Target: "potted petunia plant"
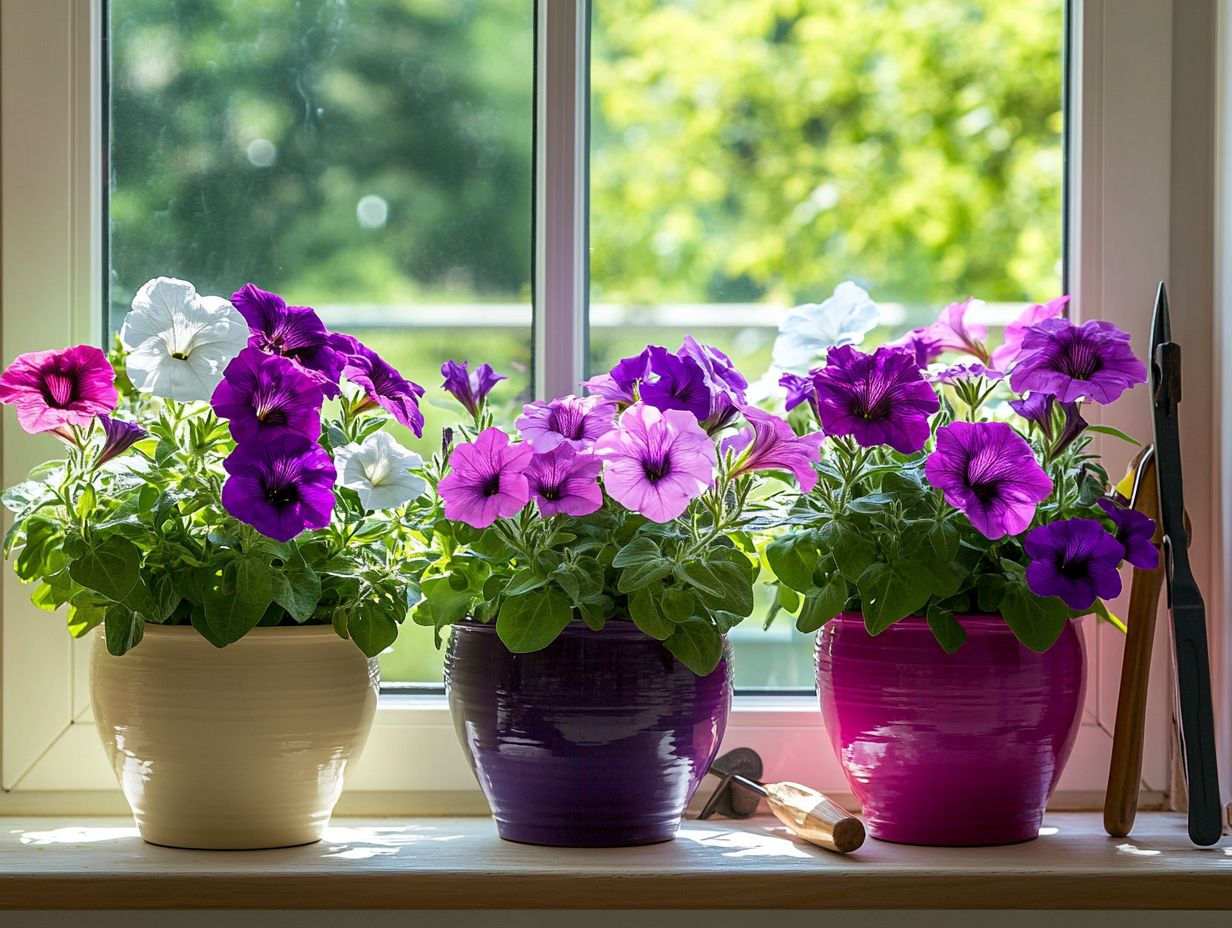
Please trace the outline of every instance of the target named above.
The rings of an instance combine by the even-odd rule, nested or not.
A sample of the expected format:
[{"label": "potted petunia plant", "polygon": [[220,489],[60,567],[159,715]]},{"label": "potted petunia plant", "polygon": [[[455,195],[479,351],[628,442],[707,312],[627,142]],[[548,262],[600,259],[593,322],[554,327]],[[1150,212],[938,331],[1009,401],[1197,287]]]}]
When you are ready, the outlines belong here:
[{"label": "potted petunia plant", "polygon": [[[778,345],[774,356],[799,365],[777,371],[796,425],[826,434],[816,486],[782,515],[787,527],[766,545],[766,558],[778,584],[776,608],[793,612],[800,631],[820,631],[817,653],[818,687],[828,732],[874,836],[912,844],[1000,844],[1034,837],[1078,730],[1085,685],[1084,645],[1072,619],[1091,614],[1118,625],[1106,604],[1121,592],[1121,565],[1157,566],[1152,522],[1109,491],[1108,476],[1090,444],[1095,433],[1128,438],[1110,427],[1087,425],[1084,404],[1110,404],[1147,376],[1125,333],[1104,321],[1074,322],[1063,316],[1068,297],[1031,307],[1005,329],[1004,342],[992,349],[973,300],[948,306],[936,322],[868,353],[856,346],[877,323],[866,294],[847,291],[811,310],[813,331],[846,332],[845,343],[825,347]],[[779,343],[791,343],[805,327],[798,322],[780,332]]]},{"label": "potted petunia plant", "polygon": [[426,487],[419,458],[383,428],[392,422],[421,434],[420,389],[359,341],[327,330],[315,312],[248,284],[228,299],[201,295],[186,281],[158,277],[137,292],[110,358],[93,345],[21,355],[0,376],[0,402],[13,405],[23,430],[57,436],[66,450],[2,496],[14,519],[4,545],[19,578],[34,585],[33,602],[49,612],[64,608],[73,636],[94,635],[90,692],[100,734],[143,836],[154,843],[194,847],[265,847],[317,840],[340,793],[345,769],[362,747],[375,714],[378,653],[393,642],[409,603],[417,599],[414,512]]},{"label": "potted petunia plant", "polygon": [[441,452],[425,469],[436,500],[423,529],[434,559],[424,573],[414,620],[439,630],[452,626],[444,675],[455,725],[504,838],[528,843],[579,846],[632,845],[671,839],[685,806],[716,753],[726,724],[733,669],[725,633],[754,610],[753,585],[760,566],[754,541],[745,531],[776,497],[758,484],[764,470],[813,486],[820,435],[797,436],[786,420],[746,404],[746,381],[725,355],[690,338],[677,352],[653,346],[586,384],[589,394],[529,403],[510,431],[494,425],[484,399],[498,378],[485,366],[474,372],[452,361],[444,366],[445,388],[463,404],[471,418],[446,434]]}]

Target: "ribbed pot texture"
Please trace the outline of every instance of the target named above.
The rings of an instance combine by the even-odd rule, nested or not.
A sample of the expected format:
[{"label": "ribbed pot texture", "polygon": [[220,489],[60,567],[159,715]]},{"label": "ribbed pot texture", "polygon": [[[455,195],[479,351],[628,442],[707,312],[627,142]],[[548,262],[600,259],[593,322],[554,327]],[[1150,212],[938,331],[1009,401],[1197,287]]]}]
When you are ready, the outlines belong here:
[{"label": "ribbed pot texture", "polygon": [[374,720],[379,676],[376,664],[326,626],[258,628],[228,647],[217,650],[190,627],[146,626],[143,640],[122,658],[108,654],[100,628],[94,640],[91,679],[93,709],[102,741],[144,840],[155,844],[200,849],[248,849],[299,845],[319,840],[340,795],[346,766],[359,755]]},{"label": "ribbed pot texture", "polygon": [[491,626],[468,622],[455,625],[446,658],[445,681],[455,727],[491,807],[501,838],[532,844],[585,847],[641,845],[673,839],[684,809],[718,751],[729,711],[732,687],[730,646],[712,674],[698,678],[659,643],[627,622],[611,621],[598,633],[577,622],[545,649],[529,654],[510,654]]},{"label": "ribbed pot texture", "polygon": [[1046,803],[1055,788],[1078,733],[1085,692],[1085,646],[1076,624],[1068,621],[1058,643],[1041,655],[1023,647],[998,616],[958,616],[967,633],[966,643],[953,655],[944,654],[922,617],[906,618],[875,637],[868,635],[861,615],[845,613],[826,624],[817,640],[818,691],[827,731],[853,791],[860,802],[870,835],[898,843],[947,846],[1005,844],[1037,837]]}]

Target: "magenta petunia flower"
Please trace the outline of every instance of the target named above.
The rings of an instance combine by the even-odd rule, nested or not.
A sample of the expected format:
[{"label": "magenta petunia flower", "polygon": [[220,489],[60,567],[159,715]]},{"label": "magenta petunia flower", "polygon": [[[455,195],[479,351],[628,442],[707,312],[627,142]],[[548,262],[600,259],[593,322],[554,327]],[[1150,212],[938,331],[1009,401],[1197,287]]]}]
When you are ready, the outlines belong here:
[{"label": "magenta petunia flower", "polygon": [[608,494],[628,509],[657,522],[668,522],[683,513],[691,500],[699,496],[713,483],[716,454],[713,442],[690,411],[676,409],[662,410],[644,403],[635,403],[621,415],[618,428],[599,438],[594,445],[594,453],[604,461],[604,483]]},{"label": "magenta petunia flower", "polygon": [[445,517],[451,520],[464,522],[476,528],[485,528],[498,519],[515,515],[529,501],[530,491],[526,471],[534,452],[529,444],[510,444],[509,436],[499,428],[492,427],[481,432],[474,442],[461,444],[454,449],[450,458],[450,472],[439,484],[438,491],[445,503]]},{"label": "magenta petunia flower", "polygon": [[386,410],[401,424],[412,430],[417,437],[422,437],[424,417],[419,407],[419,399],[425,392],[422,387],[408,380],[374,351],[350,335],[335,334],[330,336],[330,344],[346,358],[343,374],[348,380],[362,388],[366,398],[365,408],[378,405]]},{"label": "magenta petunia flower", "polygon": [[794,476],[804,492],[810,492],[817,483],[818,475],[813,465],[820,461],[819,448],[825,436],[819,432],[797,437],[791,426],[783,419],[755,407],[745,406],[741,411],[751,426],[724,440],[721,444],[722,451],[737,453],[732,470],[733,475],[763,470],[786,471]]},{"label": "magenta petunia flower", "polygon": [[999,422],[954,422],[937,430],[936,448],[925,461],[925,475],[930,484],[942,491],[947,502],[964,513],[975,528],[991,540],[1017,534],[1026,529],[1034,517],[1037,504],[1047,498],[1052,489],[1052,481],[1039,465],[1029,444],[1007,424]]},{"label": "magenta petunia flower", "polygon": [[1039,596],[1057,596],[1072,610],[1088,610],[1097,598],[1108,600],[1120,594],[1122,585],[1118,570],[1124,551],[1121,544],[1096,519],[1072,518],[1036,527],[1023,540],[1024,549],[1031,560],[1026,570],[1028,587]]},{"label": "magenta petunia flower", "polygon": [[562,444],[548,451],[534,455],[525,471],[531,494],[543,516],[549,516],[561,513],[572,516],[583,516],[597,511],[603,504],[602,492],[597,479],[603,463],[591,454],[580,454],[567,444]]},{"label": "magenta petunia flower", "polygon": [[700,344],[690,335],[686,335],[677,356],[691,360],[699,366],[703,373],[704,380],[711,392],[710,411],[701,424],[712,434],[725,427],[737,418],[741,407],[745,405],[748,382],[726,354],[714,347]]},{"label": "magenta petunia flower", "polygon": [[114,371],[103,352],[94,346],[82,345],[57,351],[44,351],[20,355],[0,376],[0,402],[15,406],[19,424],[27,433],[38,433],[75,425],[86,425],[94,416],[113,411],[118,401]]},{"label": "magenta petunia flower", "polygon": [[146,429],[136,423],[117,419],[103,413],[98,418],[103,430],[104,442],[97,462],[101,464],[108,461],[129,449],[132,445],[146,437],[148,433]]},{"label": "magenta petunia flower", "polygon": [[323,528],[329,524],[335,500],[334,487],[336,472],[333,462],[323,448],[313,440],[297,434],[285,434],[269,441],[258,441],[239,444],[223,463],[230,476],[222,490],[222,505],[235,518],[252,526],[267,537],[284,543],[305,530]]},{"label": "magenta petunia flower", "polygon": [[335,398],[339,393],[339,380],[347,358],[329,345],[329,332],[311,307],[290,306],[279,296],[249,283],[231,296],[232,303],[248,324],[251,332],[250,345],[267,353],[287,357],[317,382],[326,396]]},{"label": "magenta petunia flower", "polygon": [[1071,402],[1084,397],[1105,404],[1113,402],[1126,390],[1146,380],[1146,367],[1132,352],[1129,335],[1110,323],[1093,320],[1078,326],[1064,318],[1052,318],[1032,326],[1024,337],[1021,350],[1010,376],[1011,389],[1019,393],[1030,391],[1055,395],[1060,402]]},{"label": "magenta petunia flower", "polygon": [[445,379],[441,387],[451,394],[469,412],[472,417],[477,416],[488,395],[498,382],[507,379],[504,375],[496,374],[488,363],[480,364],[474,371],[468,371],[468,362],[458,362],[451,360],[442,365],[441,372]]},{"label": "magenta petunia flower", "polygon": [[525,406],[523,415],[516,420],[515,424],[522,438],[541,454],[564,444],[578,451],[588,449],[597,438],[613,428],[616,411],[615,405],[599,396],[581,398],[571,395],[548,402],[537,401]]},{"label": "magenta petunia flower", "polygon": [[287,434],[301,435],[315,442],[320,435],[323,394],[319,383],[289,359],[265,353],[255,347],[247,347],[229,363],[210,403],[218,416],[228,420],[232,436],[237,442],[268,441]]},{"label": "magenta petunia flower", "polygon": [[901,453],[912,453],[922,449],[930,434],[929,418],[941,406],[933,389],[924,379],[910,354],[901,349],[878,348],[871,356],[849,346],[830,348],[825,367],[811,373],[817,396],[817,411],[824,431],[831,436],[851,435],[862,446],[888,445]]},{"label": "magenta petunia flower", "polygon": [[1070,299],[1067,294],[1044,303],[1030,306],[1005,327],[1003,343],[991,353],[991,366],[997,370],[1004,372],[1009,370],[1021,351],[1023,339],[1031,327],[1047,319],[1061,317]]},{"label": "magenta petunia flower", "polygon": [[903,349],[909,352],[913,357],[917,366],[921,369],[925,369],[944,352],[941,341],[930,332],[929,327],[913,329],[896,340],[886,343],[885,347]]},{"label": "magenta petunia flower", "polygon": [[[1053,410],[1056,405],[1056,399],[1052,395],[1038,392],[1029,394],[1023,398],[1010,400],[1009,405],[1019,415],[1037,425],[1048,439],[1054,438]],[[1086,420],[1081,416],[1079,402],[1060,403],[1064,418],[1061,434],[1057,436],[1051,450],[1055,454],[1065,449],[1089,426]]]},{"label": "magenta petunia flower", "polygon": [[1159,565],[1159,552],[1152,541],[1155,531],[1155,521],[1135,509],[1124,507],[1109,499],[1101,498],[1097,502],[1101,509],[1112,521],[1116,528],[1115,537],[1124,550],[1124,559],[1134,566],[1146,570],[1156,569]]},{"label": "magenta petunia flower", "polygon": [[970,298],[964,301],[952,303],[942,310],[936,322],[924,328],[923,337],[928,339],[939,351],[954,350],[971,354],[983,361],[988,362],[988,354],[985,344],[987,336],[987,328],[984,324],[967,320],[967,314],[972,308],[984,306],[983,301]]}]

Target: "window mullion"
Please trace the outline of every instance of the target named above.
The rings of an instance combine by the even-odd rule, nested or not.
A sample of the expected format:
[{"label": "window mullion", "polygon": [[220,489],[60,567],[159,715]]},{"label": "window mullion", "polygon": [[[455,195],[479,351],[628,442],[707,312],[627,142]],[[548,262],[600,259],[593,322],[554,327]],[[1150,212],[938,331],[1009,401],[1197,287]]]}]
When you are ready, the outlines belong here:
[{"label": "window mullion", "polygon": [[588,84],[589,0],[539,0],[536,11],[535,180],[534,387],[537,398],[546,398],[575,392],[585,370],[588,261],[587,232]]}]

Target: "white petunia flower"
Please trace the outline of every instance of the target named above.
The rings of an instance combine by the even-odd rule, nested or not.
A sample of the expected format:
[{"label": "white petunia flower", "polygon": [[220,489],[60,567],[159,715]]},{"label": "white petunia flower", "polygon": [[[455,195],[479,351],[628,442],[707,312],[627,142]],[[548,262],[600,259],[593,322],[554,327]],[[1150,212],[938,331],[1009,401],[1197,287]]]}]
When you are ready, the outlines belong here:
[{"label": "white petunia flower", "polygon": [[378,431],[369,436],[360,444],[352,443],[336,450],[334,456],[339,485],[356,491],[365,510],[380,510],[393,508],[421,495],[427,488],[427,481],[410,471],[423,467],[423,460],[420,455],[402,446],[388,432]]},{"label": "white petunia flower", "polygon": [[837,285],[832,297],[819,304],[805,304],[790,310],[780,327],[773,349],[773,366],[778,370],[803,374],[820,362],[829,348],[842,345],[859,345],[867,334],[880,323],[880,311],[864,289],[849,281]]},{"label": "white petunia flower", "polygon": [[247,345],[250,334],[248,324],[230,302],[220,297],[199,295],[192,283],[172,278],[160,277],[146,283],[137,293],[120,330],[120,340],[128,350],[127,373],[137,391],[180,401],[209,400],[227,365]]}]

